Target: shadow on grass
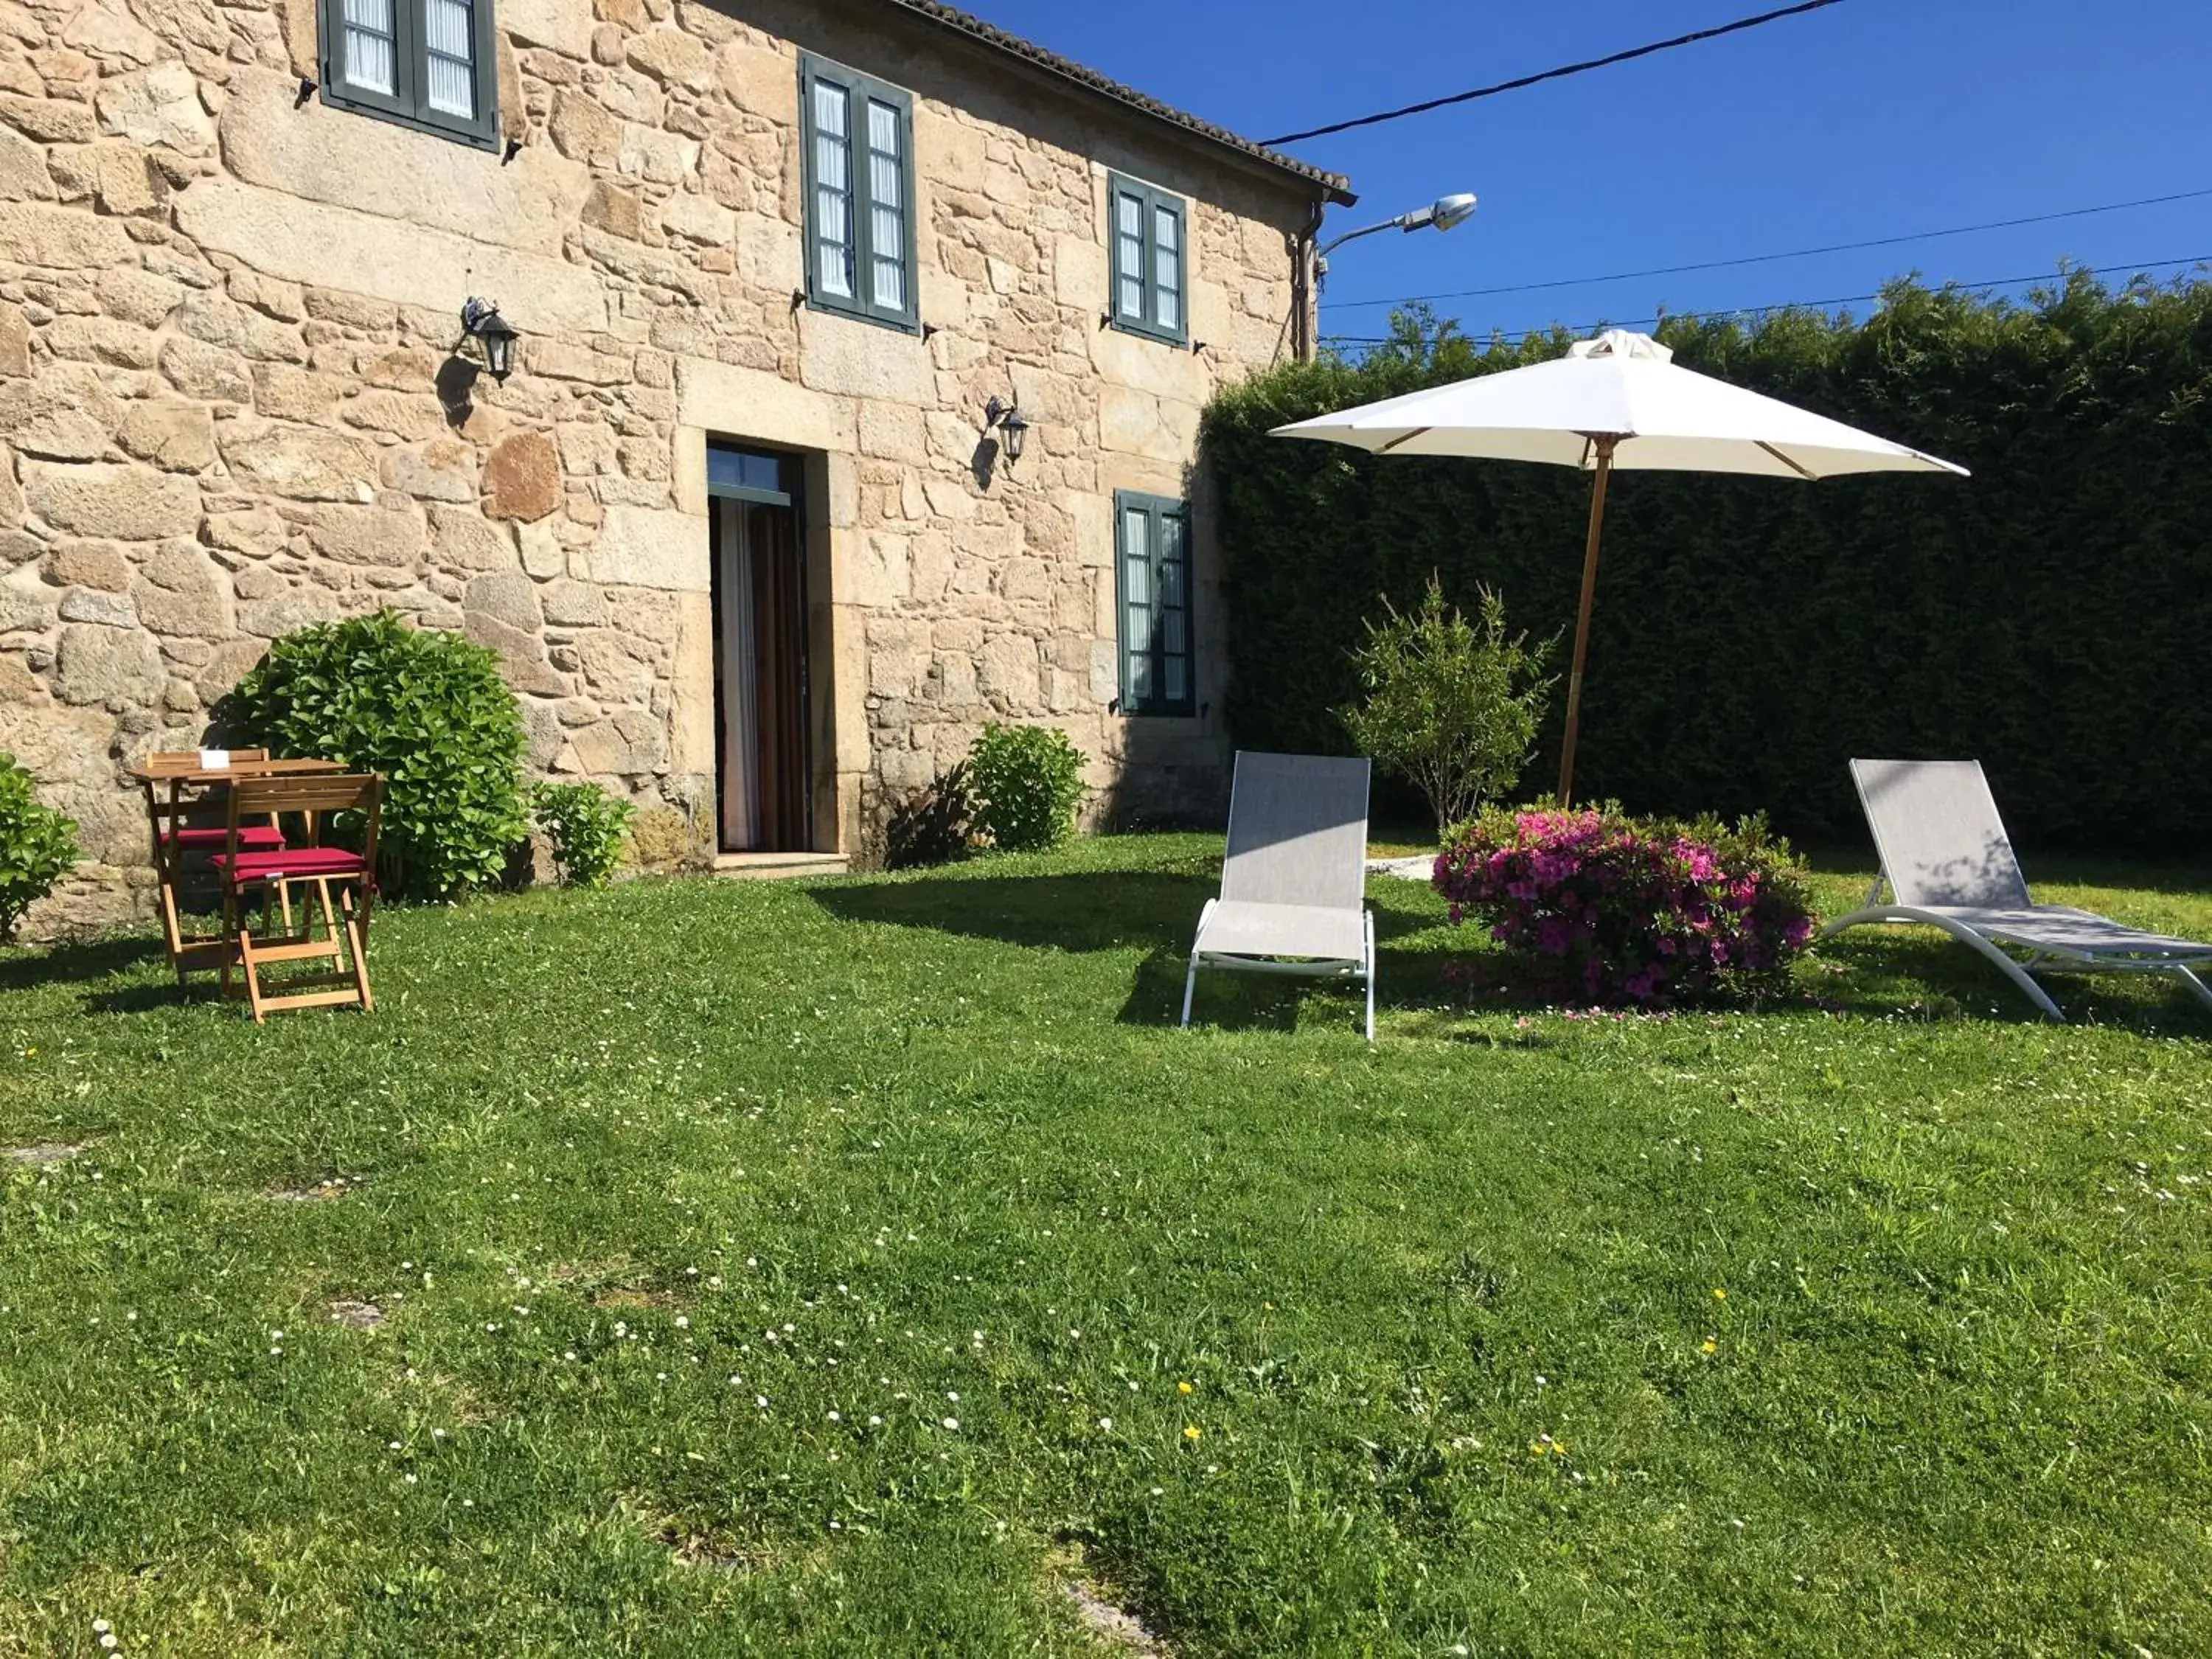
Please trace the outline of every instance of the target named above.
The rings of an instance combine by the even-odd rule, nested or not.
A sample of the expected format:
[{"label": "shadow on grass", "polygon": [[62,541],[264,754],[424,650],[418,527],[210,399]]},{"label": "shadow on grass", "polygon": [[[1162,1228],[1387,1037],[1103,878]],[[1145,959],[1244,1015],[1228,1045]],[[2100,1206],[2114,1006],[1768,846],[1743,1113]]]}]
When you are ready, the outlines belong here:
[{"label": "shadow on grass", "polygon": [[[1793,989],[1782,999],[1748,1008],[1753,1014],[1802,1014],[1814,1009],[1863,1020],[2033,1027],[2048,1023],[2021,992],[1978,955],[1935,933],[1859,929],[1816,948],[1797,967]],[[2212,1036],[2212,1015],[2176,980],[2160,975],[2052,974],[2042,980],[2072,1024],[2093,1023],[2154,1036]],[[1485,950],[1449,958],[1458,964],[1440,993],[1463,1015],[1535,1013],[1580,1007],[1534,961]],[[1743,1004],[1692,1004],[1676,1012],[1687,1015],[1747,1012]]]},{"label": "shadow on grass", "polygon": [[[167,969],[163,942],[156,936],[118,934],[75,940],[0,955],[0,994],[53,987],[73,988],[77,994],[76,1012],[86,1016],[138,1014],[195,1003],[220,1001],[218,979],[211,970],[198,970],[181,981]],[[158,978],[142,978],[142,969],[159,969]]]},{"label": "shadow on grass", "polygon": [[840,920],[915,927],[1028,947],[1081,952],[1145,947],[1158,951],[1187,950],[1200,910],[1218,889],[1212,877],[1140,872],[1092,872],[1037,876],[946,876],[818,888],[809,896]]},{"label": "shadow on grass", "polygon": [[184,1006],[187,1004],[219,1001],[212,977],[199,975],[182,983],[173,978],[156,982],[88,992],[81,1000],[81,1012],[88,1015],[131,1015]]},{"label": "shadow on grass", "polygon": [[[1121,1023],[1158,1026],[1179,1024],[1188,952],[1199,914],[1219,888],[1212,874],[1126,872],[1093,872],[1038,876],[951,876],[822,888],[810,896],[841,920],[917,927],[1026,947],[1079,952],[1127,949],[1146,950],[1118,1018]],[[1232,1029],[1292,1029],[1309,996],[1340,1002],[1354,1022],[1359,1018],[1360,991],[1323,980],[1205,970],[1194,1004],[1193,1022]],[[1391,902],[1395,895],[1384,884],[1370,884],[1368,901],[1377,919],[1377,1007],[1433,1006],[1444,988],[1448,956],[1431,949],[1392,948],[1391,940],[1433,927],[1437,918]]]},{"label": "shadow on grass", "polygon": [[[1968,947],[1930,929],[1869,927],[1853,929],[1817,945],[1798,976],[1825,1004],[1855,1016],[1875,1019],[1899,1017],[1935,1021],[1972,1019],[2011,1025],[2033,1025],[2048,1023],[2020,990]],[[2037,975],[2070,1024],[2095,1023],[2148,1036],[2212,1037],[2212,1014],[2176,976],[2156,974],[2086,974],[2053,972]]]},{"label": "shadow on grass", "polygon": [[[1202,905],[1218,890],[1211,873],[1091,872],[1030,876],[957,875],[821,888],[810,896],[842,920],[923,928],[1020,946],[1077,952],[1135,949],[1145,951],[1117,1018],[1123,1024],[1163,1026],[1178,1024],[1191,935]],[[1573,1004],[1534,965],[1489,949],[1477,929],[1447,930],[1418,884],[1372,881],[1368,890],[1378,931],[1377,1009],[1419,1014],[1417,1035],[1505,1045],[1519,1041],[1464,1028],[1467,1016],[1540,1014]],[[1937,934],[1860,929],[1823,945],[1799,972],[1799,995],[1770,1008],[1779,1013],[1819,1006],[1861,1018],[2041,1024],[2041,1015],[1988,963]],[[2070,1021],[2093,1022],[2152,1035],[2212,1036],[2212,1020],[2182,986],[2160,977],[2052,975],[2048,982]],[[1316,980],[1201,971],[1193,1011],[1194,1023],[1226,1029],[1292,1030],[1310,998],[1321,998],[1356,1029],[1360,1016],[1358,988]],[[1442,930],[1442,940],[1408,938]]]},{"label": "shadow on grass", "polygon": [[[1357,982],[1201,969],[1193,1004],[1193,1023],[1226,1029],[1292,1029],[1310,999],[1342,1008],[1342,1018],[1356,1026],[1363,1021],[1364,990]],[[1456,995],[1450,975],[1456,954],[1431,947],[1392,943],[1433,928],[1436,917],[1392,905],[1370,885],[1368,899],[1376,921],[1377,948],[1376,1001],[1377,1013],[1419,1011],[1433,1024],[1438,1018],[1457,1018],[1445,1006]],[[1119,1018],[1126,1024],[1176,1024],[1180,1020],[1189,942],[1187,936],[1172,949],[1157,951],[1140,966]],[[1418,1035],[1442,1035],[1438,1030],[1425,1030]]]},{"label": "shadow on grass", "polygon": [[0,955],[0,992],[32,990],[55,984],[84,984],[126,972],[164,955],[161,940],[149,936],[114,935],[62,943]]}]

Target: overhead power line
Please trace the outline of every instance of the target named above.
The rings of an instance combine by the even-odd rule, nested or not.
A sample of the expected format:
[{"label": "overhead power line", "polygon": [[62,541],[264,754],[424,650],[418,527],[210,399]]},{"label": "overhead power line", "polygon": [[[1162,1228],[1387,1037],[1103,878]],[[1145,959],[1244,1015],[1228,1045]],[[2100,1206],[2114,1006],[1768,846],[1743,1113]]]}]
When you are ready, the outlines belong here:
[{"label": "overhead power line", "polygon": [[1899,234],[1839,244],[1622,272],[1402,297],[1337,301],[1324,300],[1323,305],[1344,310],[1500,295],[1698,272],[1894,246],[1913,242],[2021,227],[2212,197],[2212,186],[2172,194],[1946,228]]},{"label": "overhead power line", "polygon": [[1802,0],[1799,3],[1610,54],[1398,108],[1262,140],[1263,144],[1276,146],[1376,125],[1597,70],[1753,28],[1840,3],[1842,0]]},{"label": "overhead power line", "polygon": [[[1795,309],[1816,310],[1880,300],[1884,295],[1878,292],[1850,296],[1796,300],[1762,304],[1669,313],[1662,316],[1631,319],[1602,319],[1592,322],[1571,325],[1545,324],[1521,329],[1489,331],[1464,337],[1478,342],[1495,337],[1516,340],[1563,326],[1571,333],[1582,334],[1603,327],[1647,327],[1666,321],[1754,315]],[[2212,254],[2148,262],[2136,262],[2085,270],[2075,268],[2062,273],[2043,272],[2021,276],[1947,283],[1944,286],[1963,289],[1978,289],[2050,281],[2055,276],[2078,274],[2098,276],[2123,273],[2137,274],[2173,267],[2212,264]],[[1393,337],[1325,335],[1322,343],[1342,345],[1374,346],[1394,343]]]}]

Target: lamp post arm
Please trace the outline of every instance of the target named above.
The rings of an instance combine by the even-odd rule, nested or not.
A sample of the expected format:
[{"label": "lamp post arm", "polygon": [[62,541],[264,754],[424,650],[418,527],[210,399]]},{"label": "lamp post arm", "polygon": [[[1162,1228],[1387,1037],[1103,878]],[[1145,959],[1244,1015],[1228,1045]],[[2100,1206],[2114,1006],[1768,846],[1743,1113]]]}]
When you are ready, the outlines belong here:
[{"label": "lamp post arm", "polygon": [[[1440,231],[1450,229],[1470,216],[1477,207],[1477,198],[1469,192],[1440,198],[1431,204],[1348,232],[1317,246],[1311,239],[1319,233],[1319,208],[1301,243],[1293,296],[1302,325],[1318,330],[1311,317],[1316,298],[1328,271],[1328,255],[1348,241],[1394,228],[1407,232],[1433,228]],[[1310,358],[1315,343],[1309,333],[1295,342],[1300,358]]]},{"label": "lamp post arm", "polygon": [[1407,214],[1346,233],[1317,248],[1316,258],[1324,259],[1332,252],[1348,241],[1389,229],[1407,228],[1407,222],[1413,216]]}]

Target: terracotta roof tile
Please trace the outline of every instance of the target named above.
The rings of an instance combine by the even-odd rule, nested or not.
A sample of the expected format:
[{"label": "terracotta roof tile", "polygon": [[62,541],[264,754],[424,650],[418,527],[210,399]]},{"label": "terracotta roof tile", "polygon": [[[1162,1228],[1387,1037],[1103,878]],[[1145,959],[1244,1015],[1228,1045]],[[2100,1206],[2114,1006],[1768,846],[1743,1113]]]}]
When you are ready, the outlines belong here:
[{"label": "terracotta roof tile", "polygon": [[1132,109],[1290,174],[1317,188],[1332,202],[1346,205],[1356,200],[1347,179],[1263,146],[1159,100],[955,8],[935,0],[889,0],[899,9],[1016,57],[1053,75],[1066,79]]}]

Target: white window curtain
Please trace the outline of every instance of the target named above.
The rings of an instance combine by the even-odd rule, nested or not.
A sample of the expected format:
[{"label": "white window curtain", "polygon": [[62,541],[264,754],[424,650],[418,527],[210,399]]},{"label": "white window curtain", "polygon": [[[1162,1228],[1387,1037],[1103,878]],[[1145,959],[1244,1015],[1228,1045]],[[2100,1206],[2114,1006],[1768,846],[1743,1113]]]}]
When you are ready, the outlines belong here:
[{"label": "white window curtain", "polygon": [[1163,330],[1178,330],[1182,325],[1181,303],[1182,222],[1180,215],[1166,207],[1154,207],[1154,279],[1156,309],[1153,319]]},{"label": "white window curtain", "polygon": [[1125,675],[1131,700],[1140,705],[1154,696],[1152,669],[1152,609],[1154,602],[1152,582],[1151,514],[1140,508],[1126,508],[1123,516],[1123,578]]},{"label": "white window curtain", "polygon": [[817,79],[814,83],[814,124],[817,280],[823,292],[848,300],[854,295],[854,247],[848,125],[849,94],[844,88]]},{"label": "white window curtain", "polygon": [[906,206],[902,185],[902,149],[900,112],[894,106],[872,99],[868,101],[872,263],[874,304],[894,309],[903,309],[906,304],[904,262]]},{"label": "white window curtain", "polygon": [[1142,201],[1133,195],[1123,193],[1115,198],[1119,282],[1118,307],[1121,314],[1141,320],[1145,315],[1146,258]]},{"label": "white window curtain", "polygon": [[722,831],[724,845],[756,848],[760,841],[759,756],[757,710],[759,697],[752,557],[744,509],[738,502],[721,499],[714,504],[720,517],[720,587],[726,598],[724,613],[721,671],[723,692]]},{"label": "white window curtain", "polygon": [[469,119],[476,116],[473,25],[474,18],[472,0],[425,0],[428,53],[428,101],[433,108]]},{"label": "white window curtain", "polygon": [[353,86],[389,95],[397,94],[395,0],[344,0],[344,79]]}]

